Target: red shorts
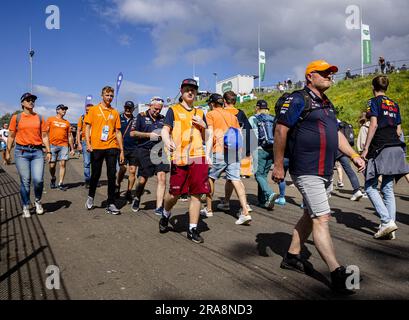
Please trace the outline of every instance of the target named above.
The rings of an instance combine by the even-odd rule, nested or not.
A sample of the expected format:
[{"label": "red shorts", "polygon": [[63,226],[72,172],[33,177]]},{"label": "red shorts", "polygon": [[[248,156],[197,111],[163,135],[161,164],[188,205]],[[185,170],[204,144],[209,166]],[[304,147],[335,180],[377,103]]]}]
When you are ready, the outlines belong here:
[{"label": "red shorts", "polygon": [[197,162],[193,161],[193,163],[189,165],[185,166],[177,166],[172,164],[171,169],[170,182],[170,186],[169,193],[174,196],[185,194],[195,195],[206,194],[210,193],[210,187],[208,179],[208,164],[206,164],[204,158],[199,158]]}]

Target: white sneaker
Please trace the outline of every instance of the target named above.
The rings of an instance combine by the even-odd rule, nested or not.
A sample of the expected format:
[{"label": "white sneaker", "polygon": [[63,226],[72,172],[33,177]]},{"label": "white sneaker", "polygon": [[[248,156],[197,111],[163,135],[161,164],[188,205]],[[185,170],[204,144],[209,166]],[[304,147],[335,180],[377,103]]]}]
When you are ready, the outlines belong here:
[{"label": "white sneaker", "polygon": [[267,209],[273,209],[275,204],[276,199],[279,197],[279,194],[275,193],[272,193],[269,198],[265,205]]},{"label": "white sneaker", "polygon": [[201,210],[200,211],[200,215],[208,217],[213,217],[213,213],[212,211],[208,211],[208,208],[206,207]]},{"label": "white sneaker", "polygon": [[247,206],[247,211],[250,212],[254,211],[253,210],[248,203],[247,205],[246,208]]},{"label": "white sneaker", "polygon": [[391,220],[389,223],[385,224],[381,224],[379,230],[374,234],[374,238],[376,239],[384,237],[387,235],[388,235],[394,231],[396,231],[398,228],[394,221]]},{"label": "white sneaker", "polygon": [[363,194],[362,198],[367,199],[368,199],[368,196],[366,192],[363,192]]},{"label": "white sneaker", "polygon": [[352,201],[359,201],[364,195],[361,190],[357,190],[359,191],[356,191],[350,199]]},{"label": "white sneaker", "polygon": [[230,208],[229,203],[224,203],[222,202],[220,203],[216,206],[218,210],[225,211],[230,211]]},{"label": "white sneaker", "polygon": [[243,215],[241,213],[238,219],[235,223],[237,225],[248,225],[251,221],[252,219],[250,215]]},{"label": "white sneaker", "polygon": [[396,232],[394,231],[389,234],[389,239],[391,240],[395,240],[396,238]]},{"label": "white sneaker", "polygon": [[44,210],[42,206],[41,201],[35,201],[36,213],[38,215],[42,215],[44,212]]},{"label": "white sneaker", "polygon": [[87,210],[89,210],[93,209],[94,205],[94,200],[93,198],[88,196],[85,206]]},{"label": "white sneaker", "polygon": [[343,188],[344,186],[343,182],[338,181],[337,183],[337,187],[339,188]]},{"label": "white sneaker", "polygon": [[24,205],[23,208],[23,213],[22,217],[25,218],[31,218],[30,209],[29,205]]}]

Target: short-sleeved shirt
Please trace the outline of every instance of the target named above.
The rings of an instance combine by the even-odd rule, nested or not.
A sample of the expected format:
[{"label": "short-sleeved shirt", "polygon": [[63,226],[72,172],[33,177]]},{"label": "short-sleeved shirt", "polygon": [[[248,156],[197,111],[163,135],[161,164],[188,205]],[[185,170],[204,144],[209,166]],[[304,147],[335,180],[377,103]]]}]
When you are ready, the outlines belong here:
[{"label": "short-sleeved shirt", "polygon": [[401,117],[399,108],[398,104],[386,96],[382,95],[373,98],[368,101],[368,112],[370,117],[377,117],[377,129],[369,147],[368,154],[367,158],[372,158],[374,155],[375,150],[376,150],[387,144],[399,144],[399,137],[397,134],[397,126],[401,124]]},{"label": "short-sleeved shirt", "polygon": [[220,153],[224,152],[224,135],[229,128],[230,127],[236,128],[240,128],[238,120],[233,114],[228,111],[221,108],[216,108],[206,114],[206,121],[209,127],[212,127],[213,131],[213,153]]},{"label": "short-sleeved shirt", "polygon": [[329,99],[324,95],[322,99],[316,95],[307,87],[303,88],[309,95],[312,105],[312,109],[317,109],[310,113],[303,121],[299,121],[305,107],[304,97],[301,92],[296,92],[289,96],[283,105],[277,122],[290,128],[287,138],[288,142],[291,146],[291,151],[288,155],[290,160],[289,170],[291,174],[299,176],[302,175],[315,175],[328,177],[332,175],[338,148],[338,124],[333,106]]},{"label": "short-sleeved shirt", "polygon": [[134,118],[133,114],[132,117],[128,119],[124,114],[125,113],[121,113],[120,116],[121,127],[121,131],[123,138],[124,149],[128,151],[132,151],[136,148],[138,143],[136,138],[130,136],[130,132],[132,131],[132,125]]},{"label": "short-sleeved shirt", "polygon": [[47,128],[46,123],[43,117],[41,117],[42,121],[40,124],[40,117],[37,113],[31,114],[27,114],[22,112],[20,116],[21,117],[18,124],[18,128],[16,125],[17,115],[13,115],[10,122],[9,127],[9,131],[15,132],[16,143],[20,145],[34,145],[39,146],[43,144],[42,137],[42,133],[47,132]]},{"label": "short-sleeved shirt", "polygon": [[86,126],[84,121],[85,117],[85,115],[81,115],[78,121],[77,126],[77,130],[81,132],[81,141],[85,140],[85,138]]},{"label": "short-sleeved shirt", "polygon": [[9,130],[7,129],[1,129],[0,132],[0,140],[5,142],[6,144],[7,142],[7,141],[9,134]]},{"label": "short-sleeved shirt", "polygon": [[[134,119],[131,127],[131,131],[136,131],[144,133],[150,133],[155,131],[160,136],[160,132],[164,125],[165,118],[162,114],[158,114],[157,118],[155,119],[151,116],[149,110],[139,113],[135,119]],[[137,138],[137,148],[139,148],[151,150],[156,144],[161,141],[154,141],[147,138]]]},{"label": "short-sleeved shirt", "polygon": [[176,146],[176,150],[172,153],[171,158],[174,163],[178,166],[183,166],[188,165],[190,159],[201,158],[205,156],[203,144],[204,129],[192,125],[192,120],[194,115],[201,117],[206,124],[206,121],[203,110],[196,108],[192,108],[192,110],[187,110],[181,104],[177,104],[168,109],[164,122],[164,126],[167,126],[171,128],[171,137]]},{"label": "short-sleeved shirt", "polygon": [[47,124],[46,122],[48,133],[49,131],[49,140],[51,145],[58,146],[68,146],[68,140],[69,134],[71,134],[70,124],[68,120],[57,118],[59,117],[51,117],[47,119]]},{"label": "short-sleeved shirt", "polygon": [[[91,125],[91,144],[92,148],[97,150],[102,149],[107,149],[118,148],[119,150],[119,145],[116,136],[116,131],[121,129],[120,117],[118,111],[113,108],[105,108],[100,104],[90,108],[88,113],[85,117],[84,122],[87,124]],[[108,126],[109,130],[108,133],[108,137],[106,141],[102,141],[101,139],[104,126]]]}]

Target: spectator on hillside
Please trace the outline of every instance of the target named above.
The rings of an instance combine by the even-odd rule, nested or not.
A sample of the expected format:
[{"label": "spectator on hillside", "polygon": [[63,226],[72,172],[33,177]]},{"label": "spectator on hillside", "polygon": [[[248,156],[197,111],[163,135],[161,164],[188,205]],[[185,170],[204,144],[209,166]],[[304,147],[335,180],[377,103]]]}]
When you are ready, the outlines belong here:
[{"label": "spectator on hillside", "polygon": [[378,65],[379,65],[381,69],[381,73],[384,74],[385,72],[385,66],[386,68],[385,60],[381,55],[379,58]]}]

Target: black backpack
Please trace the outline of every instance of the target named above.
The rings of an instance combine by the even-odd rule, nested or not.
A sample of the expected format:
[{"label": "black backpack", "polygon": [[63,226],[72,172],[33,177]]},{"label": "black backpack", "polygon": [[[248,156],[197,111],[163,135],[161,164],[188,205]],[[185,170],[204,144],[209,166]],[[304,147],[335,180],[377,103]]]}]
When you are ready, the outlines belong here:
[{"label": "black backpack", "polygon": [[[287,141],[285,152],[285,157],[287,158],[291,156],[293,152],[295,138],[298,132],[298,130],[301,124],[312,112],[317,110],[324,109],[324,107],[312,108],[312,98],[306,90],[302,89],[301,90],[297,90],[290,93],[286,92],[278,99],[275,105],[275,109],[276,117],[275,125],[276,125],[279,116],[281,112],[282,107],[284,106],[288,107],[291,101],[290,99],[293,94],[298,92],[302,94],[304,99],[304,104],[305,106],[298,120],[296,126],[289,130]],[[275,132],[275,126],[273,131]]]},{"label": "black backpack", "polygon": [[341,121],[339,124],[340,130],[344,135],[348,141],[351,146],[354,146],[354,141],[355,139],[353,126],[347,122]]}]

